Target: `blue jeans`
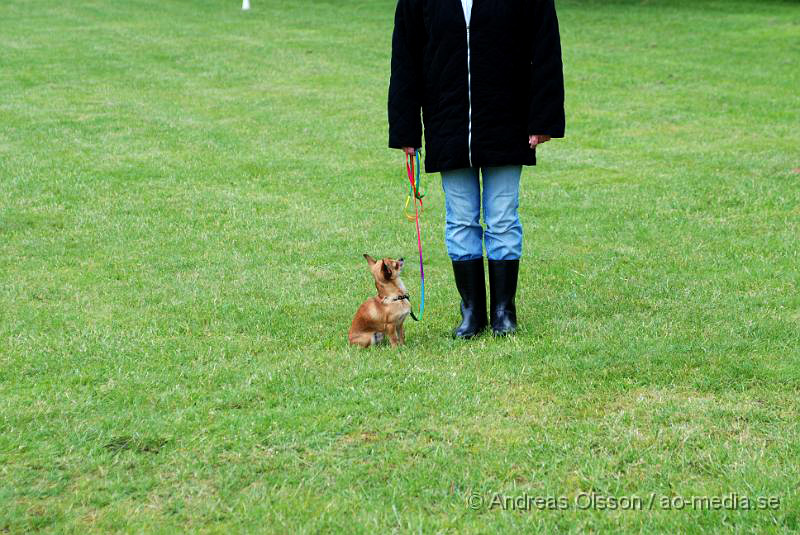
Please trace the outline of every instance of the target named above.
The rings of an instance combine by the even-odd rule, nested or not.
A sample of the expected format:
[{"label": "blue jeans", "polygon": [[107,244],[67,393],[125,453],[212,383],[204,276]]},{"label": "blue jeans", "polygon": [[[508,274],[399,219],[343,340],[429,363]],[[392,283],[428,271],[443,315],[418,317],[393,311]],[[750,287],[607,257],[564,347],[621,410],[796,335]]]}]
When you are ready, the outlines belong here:
[{"label": "blue jeans", "polygon": [[[481,167],[483,186],[482,202],[478,168],[467,168],[441,172],[442,186],[445,193],[446,222],[445,229],[445,241],[449,257],[458,261],[482,258],[484,242],[487,258],[494,260],[511,260],[520,258],[522,251],[522,227],[518,215],[521,166]],[[483,205],[485,232],[480,222],[481,201]]]}]

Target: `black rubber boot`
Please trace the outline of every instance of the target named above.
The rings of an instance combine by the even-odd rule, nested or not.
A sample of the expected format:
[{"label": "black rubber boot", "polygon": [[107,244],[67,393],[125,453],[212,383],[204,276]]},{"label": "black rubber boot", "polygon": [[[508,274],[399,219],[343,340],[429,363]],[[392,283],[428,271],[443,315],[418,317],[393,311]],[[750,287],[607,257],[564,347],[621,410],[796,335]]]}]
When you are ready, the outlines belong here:
[{"label": "black rubber boot", "polygon": [[487,327],[486,295],[483,257],[471,260],[459,261],[452,261],[455,280],[461,299],[460,309],[461,307],[462,322],[453,332],[453,337],[467,339],[477,335]]},{"label": "black rubber boot", "polygon": [[492,330],[495,335],[505,335],[515,333],[517,325],[515,298],[518,278],[519,260],[489,260],[490,310],[490,317]]}]

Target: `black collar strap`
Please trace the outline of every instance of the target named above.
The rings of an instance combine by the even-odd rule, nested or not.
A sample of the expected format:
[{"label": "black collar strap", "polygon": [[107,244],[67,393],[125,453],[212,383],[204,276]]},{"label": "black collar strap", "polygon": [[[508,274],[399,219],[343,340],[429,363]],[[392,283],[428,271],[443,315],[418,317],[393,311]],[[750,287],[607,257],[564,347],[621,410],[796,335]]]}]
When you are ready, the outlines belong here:
[{"label": "black collar strap", "polygon": [[[409,300],[410,302],[410,298],[408,294],[404,294],[402,295],[393,297],[390,301],[392,302],[402,300]],[[414,321],[419,321],[417,317],[415,315],[413,311],[409,311],[411,316]]]}]

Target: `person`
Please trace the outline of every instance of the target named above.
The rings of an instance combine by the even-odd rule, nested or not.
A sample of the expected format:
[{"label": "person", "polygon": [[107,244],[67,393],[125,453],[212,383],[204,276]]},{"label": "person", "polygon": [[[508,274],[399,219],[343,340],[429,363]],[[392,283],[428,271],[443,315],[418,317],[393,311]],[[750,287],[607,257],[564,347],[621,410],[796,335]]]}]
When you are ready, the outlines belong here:
[{"label": "person", "polygon": [[[421,145],[424,122],[426,173],[440,172],[445,196],[445,241],[461,303],[462,320],[452,333],[456,338],[471,338],[490,326],[496,336],[515,332],[517,323],[515,299],[523,233],[518,214],[520,176],[523,165],[536,165],[536,147],[552,138],[563,138],[565,126],[563,73],[559,29],[554,0],[431,0],[398,0],[395,13],[388,100],[389,146],[413,154]],[[487,252],[490,295],[490,313],[487,321],[483,244]],[[484,213],[485,233],[480,221],[481,204]]]}]

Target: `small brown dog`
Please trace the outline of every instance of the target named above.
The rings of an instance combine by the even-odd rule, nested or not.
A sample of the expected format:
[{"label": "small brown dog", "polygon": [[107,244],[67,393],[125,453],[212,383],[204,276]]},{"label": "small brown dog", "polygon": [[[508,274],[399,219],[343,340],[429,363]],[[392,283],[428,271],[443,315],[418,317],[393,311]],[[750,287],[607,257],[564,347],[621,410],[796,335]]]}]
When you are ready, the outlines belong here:
[{"label": "small brown dog", "polygon": [[387,335],[393,348],[404,343],[404,331],[403,322],[411,311],[408,294],[403,283],[399,277],[400,272],[404,264],[403,258],[396,260],[387,257],[378,262],[368,254],[364,254],[375,281],[378,295],[367,300],[359,307],[352,322],[348,337],[350,343],[366,348],[381,343]]}]

